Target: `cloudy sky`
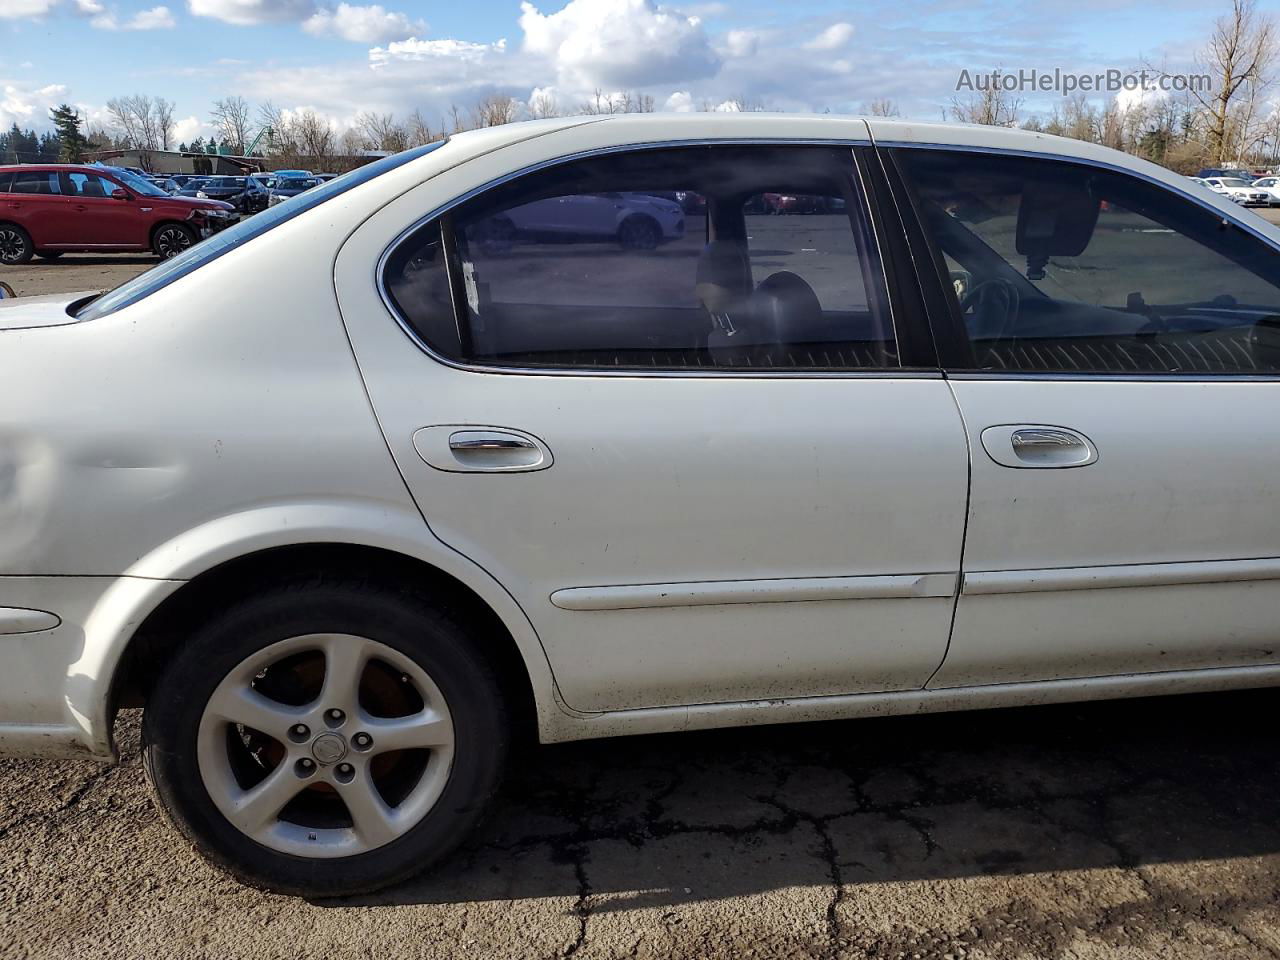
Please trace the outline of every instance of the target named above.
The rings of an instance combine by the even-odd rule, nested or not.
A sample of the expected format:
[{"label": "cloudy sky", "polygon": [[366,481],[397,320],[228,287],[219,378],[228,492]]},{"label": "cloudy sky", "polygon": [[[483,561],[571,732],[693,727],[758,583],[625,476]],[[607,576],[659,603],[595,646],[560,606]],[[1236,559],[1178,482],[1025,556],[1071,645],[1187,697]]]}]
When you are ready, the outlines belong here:
[{"label": "cloudy sky", "polygon": [[[634,90],[653,96],[659,108],[688,110],[738,97],[779,110],[854,112],[874,98],[892,98],[908,116],[933,120],[954,93],[959,70],[1036,68],[1088,72],[1152,62],[1183,67],[1221,6],[1199,0],[1163,0],[1157,13],[1149,2],[1095,0],[873,0],[855,3],[830,0],[672,0],[670,5],[649,0],[385,0],[385,4],[315,0],[0,0],[0,125],[46,126],[48,105],[66,100],[99,117],[108,97],[138,92],[176,100],[180,140],[208,133],[209,102],[228,93],[323,112],[341,129],[360,111],[404,113],[416,107],[437,123],[454,103],[464,110],[488,94],[552,98],[568,113],[595,90]],[[1038,97],[1027,106],[1047,110],[1053,98]]]}]

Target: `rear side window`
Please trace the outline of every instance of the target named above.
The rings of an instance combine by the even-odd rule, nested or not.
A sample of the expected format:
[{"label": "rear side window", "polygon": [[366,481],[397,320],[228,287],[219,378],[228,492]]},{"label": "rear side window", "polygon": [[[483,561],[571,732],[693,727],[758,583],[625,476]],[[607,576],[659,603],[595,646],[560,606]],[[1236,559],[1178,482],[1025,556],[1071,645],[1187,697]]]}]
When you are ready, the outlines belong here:
[{"label": "rear side window", "polygon": [[877,255],[869,234],[849,148],[722,146],[634,151],[569,162],[499,187],[413,234],[387,260],[384,286],[403,320],[430,348],[451,359],[488,365],[562,368],[783,370],[893,368],[899,363]]},{"label": "rear side window", "polygon": [[0,173],[0,193],[6,193],[11,192],[13,177],[13,173]]},{"label": "rear side window", "polygon": [[54,172],[36,171],[19,171],[14,173],[11,192],[22,194],[45,195],[57,195],[61,193],[58,174]]}]

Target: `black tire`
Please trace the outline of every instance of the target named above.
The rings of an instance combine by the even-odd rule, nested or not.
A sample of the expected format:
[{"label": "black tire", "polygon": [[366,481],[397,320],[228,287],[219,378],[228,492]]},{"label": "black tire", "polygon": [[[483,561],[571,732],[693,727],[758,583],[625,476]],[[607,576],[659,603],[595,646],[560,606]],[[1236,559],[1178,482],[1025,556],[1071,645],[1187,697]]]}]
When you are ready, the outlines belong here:
[{"label": "black tire", "polygon": [[662,240],[662,231],[657,222],[646,216],[633,215],[622,222],[619,228],[618,237],[618,242],[624,249],[643,250],[654,250]]},{"label": "black tire", "polygon": [[34,255],[35,251],[30,235],[21,227],[15,224],[3,223],[0,227],[0,265],[13,266],[24,264],[30,261]]},{"label": "black tire", "polygon": [[[326,582],[311,580],[270,590],[245,600],[208,621],[189,638],[163,672],[147,703],[142,728],[143,764],[161,810],[207,860],[250,886],[305,897],[345,896],[369,892],[415,875],[454,850],[482,818],[498,789],[505,764],[510,733],[507,715],[492,668],[475,650],[464,627],[423,597],[388,587],[348,581]],[[351,633],[390,646],[427,672],[444,696],[454,727],[454,754],[441,795],[418,822],[384,845],[350,856],[315,858],[283,853],[260,844],[232,825],[219,811],[204,784],[197,756],[197,734],[207,701],[224,678],[247,657],[280,640],[315,633]]]},{"label": "black tire", "polygon": [[185,225],[177,223],[167,223],[159,226],[155,231],[152,237],[153,252],[163,260],[171,259],[179,254],[197,242],[197,237],[193,230]]},{"label": "black tire", "polygon": [[35,256],[43,260],[52,261],[56,260],[63,256],[64,251],[35,250]]}]

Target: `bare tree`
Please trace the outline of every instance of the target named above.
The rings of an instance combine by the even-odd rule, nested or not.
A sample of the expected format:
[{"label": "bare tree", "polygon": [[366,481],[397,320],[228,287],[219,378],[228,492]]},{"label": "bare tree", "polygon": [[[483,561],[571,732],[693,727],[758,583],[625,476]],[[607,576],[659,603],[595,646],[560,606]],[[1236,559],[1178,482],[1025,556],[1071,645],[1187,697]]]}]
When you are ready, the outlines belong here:
[{"label": "bare tree", "polygon": [[415,109],[406,122],[407,134],[410,146],[422,146],[441,138],[441,136],[434,133],[419,109]]},{"label": "bare tree", "polygon": [[296,141],[301,155],[323,161],[333,155],[337,137],[328,120],[312,110],[307,109],[289,118],[290,124],[294,129]]},{"label": "bare tree", "polygon": [[220,139],[225,143],[238,155],[245,154],[251,139],[250,132],[250,119],[251,105],[241,96],[229,96],[218,99],[214,102],[210,117]]},{"label": "bare tree", "polygon": [[393,114],[375,114],[371,112],[364,112],[356,116],[356,126],[363,134],[369,146],[365,148],[393,152],[399,152],[409,147],[409,134],[405,127],[396,120]]},{"label": "bare tree", "polygon": [[161,98],[154,99],[155,130],[159,143],[159,148],[166,151],[172,149],[175,126],[174,116],[175,102]]},{"label": "bare tree", "polygon": [[884,117],[897,117],[901,116],[901,111],[896,101],[888,98],[879,98],[872,101],[864,107],[863,112],[871,116]]},{"label": "bare tree", "polygon": [[485,98],[472,109],[473,123],[476,128],[497,126],[514,121],[517,117],[519,104],[513,97],[495,94]]},{"label": "bare tree", "polygon": [[529,108],[532,119],[540,119],[551,118],[560,116],[555,96],[545,91],[537,91],[530,101]]},{"label": "bare tree", "polygon": [[965,98],[953,97],[949,108],[944,109],[944,115],[949,114],[950,119],[960,122],[1009,127],[1016,125],[1023,101],[1004,89],[993,79],[984,86]]},{"label": "bare tree", "polygon": [[1255,0],[1232,0],[1232,11],[1216,20],[1209,40],[1198,61],[1203,71],[1214,78],[1215,88],[1210,91],[1192,91],[1207,112],[1206,134],[1209,153],[1219,164],[1233,158],[1232,151],[1245,147],[1253,112],[1250,107],[1272,82],[1278,40],[1275,20],[1270,14],[1258,12]]}]

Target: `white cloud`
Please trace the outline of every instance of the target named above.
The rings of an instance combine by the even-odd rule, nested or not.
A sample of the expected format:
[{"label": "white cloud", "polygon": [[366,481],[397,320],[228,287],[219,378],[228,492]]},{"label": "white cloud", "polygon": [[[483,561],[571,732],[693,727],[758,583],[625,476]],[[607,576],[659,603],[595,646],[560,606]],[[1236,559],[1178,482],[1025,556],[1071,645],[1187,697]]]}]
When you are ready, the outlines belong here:
[{"label": "white cloud", "polygon": [[837,22],[829,26],[818,35],[804,45],[806,49],[817,50],[834,50],[844,47],[853,37],[855,29],[852,24],[845,22]]},{"label": "white cloud", "polygon": [[756,55],[760,38],[757,32],[749,30],[735,29],[728,32],[725,36],[725,48],[729,56],[736,57],[748,57]]},{"label": "white cloud", "polygon": [[599,86],[612,88],[641,87],[661,82],[710,76],[719,68],[719,59],[711,47],[700,20],[647,0],[571,0],[562,10],[544,15],[533,3],[521,2],[520,26],[524,32],[524,50],[550,60],[562,82],[584,87]]},{"label": "white cloud", "polygon": [[137,12],[131,17],[123,22],[119,21],[114,13],[101,13],[91,19],[90,23],[95,28],[109,31],[122,30],[143,31],[161,29],[173,29],[177,24],[170,10],[164,6],[158,6],[153,8]]},{"label": "white cloud", "polygon": [[689,91],[678,91],[673,93],[668,97],[663,106],[664,112],[691,113],[695,108],[694,99]]},{"label": "white cloud", "polygon": [[365,44],[382,44],[393,41],[401,41],[425,32],[428,26],[421,20],[412,20],[404,13],[388,11],[380,5],[358,6],[345,3],[339,3],[336,9],[319,10],[303,23],[304,30],[315,35],[333,34],[350,41]]},{"label": "white cloud", "polygon": [[19,19],[43,16],[51,12],[54,7],[58,4],[59,0],[0,0],[0,19]]},{"label": "white cloud", "polygon": [[49,127],[49,110],[66,99],[67,87],[58,83],[37,88],[13,84],[5,84],[0,90],[0,129],[7,129],[15,123],[24,128],[45,129]]},{"label": "white cloud", "polygon": [[432,61],[447,63],[452,60],[470,63],[479,63],[491,54],[502,54],[506,48],[506,39],[501,39],[492,44],[474,43],[452,39],[430,40],[410,39],[402,41],[391,42],[385,48],[375,47],[369,51],[370,64],[375,68],[397,61],[413,62]]},{"label": "white cloud", "polygon": [[203,137],[205,133],[211,129],[196,116],[190,116],[175,123],[173,138],[176,143],[189,143],[197,137]]},{"label": "white cloud", "polygon": [[194,15],[212,18],[236,25],[253,25],[272,22],[302,21],[315,12],[314,0],[187,0],[190,12]]},{"label": "white cloud", "polygon": [[98,0],[75,0],[76,11],[79,15],[86,16],[93,16],[100,15],[106,12],[105,6]]}]

